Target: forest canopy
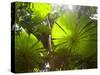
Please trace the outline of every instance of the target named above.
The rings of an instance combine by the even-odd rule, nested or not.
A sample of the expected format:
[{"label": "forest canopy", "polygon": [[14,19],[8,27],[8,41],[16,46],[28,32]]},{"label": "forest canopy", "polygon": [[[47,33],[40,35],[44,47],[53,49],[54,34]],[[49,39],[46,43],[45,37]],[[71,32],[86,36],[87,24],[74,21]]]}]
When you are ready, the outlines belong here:
[{"label": "forest canopy", "polygon": [[[86,69],[97,68],[97,7],[91,6],[83,6],[73,5],[59,4],[41,3],[33,2],[35,3],[29,2],[16,2],[15,12],[16,20],[14,26],[15,24],[15,44],[16,54],[15,58],[16,62],[15,61],[16,68],[16,72],[41,72],[54,71],[67,70],[82,69]],[[15,10],[12,10],[12,14],[13,12]]]}]

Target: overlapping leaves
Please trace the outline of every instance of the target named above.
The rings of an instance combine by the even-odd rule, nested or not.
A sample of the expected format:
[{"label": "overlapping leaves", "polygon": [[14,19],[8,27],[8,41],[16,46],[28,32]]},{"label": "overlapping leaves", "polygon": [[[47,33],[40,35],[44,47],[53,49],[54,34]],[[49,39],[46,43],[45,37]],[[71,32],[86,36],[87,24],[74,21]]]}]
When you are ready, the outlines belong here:
[{"label": "overlapping leaves", "polygon": [[[25,31],[21,31],[19,35],[16,35],[15,44],[16,42],[15,46],[16,52],[16,72],[32,72],[35,67],[39,66],[40,63],[42,67],[43,61],[43,59],[40,54],[41,52],[42,54],[45,50],[43,47],[42,43],[39,41],[38,40],[35,36],[31,34],[30,37]],[[41,67],[37,67],[40,68],[41,68]]]},{"label": "overlapping leaves", "polygon": [[[17,11],[16,18],[16,23],[17,23],[19,27],[24,29],[25,30],[19,33],[21,34],[17,35],[16,36],[16,68],[17,72],[29,72],[33,70],[33,69],[37,70],[36,69],[40,70],[41,68],[43,71],[43,66],[45,63],[45,62],[42,57],[44,56],[45,57],[47,56],[49,51],[48,51],[43,48],[48,48],[48,43],[48,35],[52,35],[52,41],[49,41],[50,42],[54,45],[52,45],[53,50],[51,54],[48,55],[51,55],[47,57],[50,59],[46,59],[44,60],[48,61],[51,67],[51,70],[57,70],[55,69],[62,70],[80,68],[80,65],[84,65],[82,64],[85,59],[86,63],[85,61],[85,66],[86,66],[89,58],[93,59],[93,60],[89,62],[95,62],[93,63],[96,64],[97,40],[97,24],[96,20],[93,20],[88,17],[90,16],[85,16],[85,15],[78,17],[78,13],[74,12],[69,12],[61,13],[60,17],[55,18],[57,19],[53,19],[55,17],[53,15],[51,19],[49,14],[51,13],[52,9],[51,5],[46,3],[42,4],[43,3],[27,3],[21,2],[23,3],[16,3],[16,13]],[[50,31],[51,29],[49,29],[47,21],[48,21],[49,19],[50,24],[52,24],[54,25],[51,25],[52,31]],[[52,22],[52,19],[54,20]],[[90,64],[89,66],[91,67]],[[39,67],[41,66],[42,68]],[[47,19],[48,16],[48,20]],[[94,68],[95,66],[94,64]],[[95,58],[92,58],[93,57]],[[55,64],[56,63],[58,64]]]},{"label": "overlapping leaves", "polygon": [[41,25],[42,22],[46,19],[47,15],[51,12],[52,8],[50,4],[44,3],[45,4],[39,3],[33,3],[23,2],[21,3],[17,2],[16,5],[16,21],[19,25],[20,26],[24,28],[24,30],[25,28],[27,32],[31,33],[35,32],[35,27],[38,29],[38,27],[36,27],[37,25]]}]

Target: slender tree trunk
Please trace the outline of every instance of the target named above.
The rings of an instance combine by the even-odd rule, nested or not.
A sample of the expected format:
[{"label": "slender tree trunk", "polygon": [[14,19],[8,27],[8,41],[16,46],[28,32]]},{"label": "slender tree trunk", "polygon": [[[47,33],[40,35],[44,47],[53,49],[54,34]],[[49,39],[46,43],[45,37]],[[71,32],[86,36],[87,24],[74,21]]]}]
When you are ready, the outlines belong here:
[{"label": "slender tree trunk", "polygon": [[[51,56],[52,49],[51,36],[51,26],[48,16],[47,17],[47,22],[49,30],[50,30],[48,36],[48,40],[47,45],[48,43],[47,47],[48,46],[47,48],[48,52],[48,58],[45,63],[45,67],[44,71],[46,72],[50,70],[50,64],[49,59]],[[49,67],[47,66],[49,65]],[[48,62],[48,65],[47,64]]]},{"label": "slender tree trunk", "polygon": [[48,47],[49,53],[52,52],[52,48],[51,39],[51,26],[48,16],[47,17],[47,21],[48,25],[50,32],[49,30],[48,42]]}]

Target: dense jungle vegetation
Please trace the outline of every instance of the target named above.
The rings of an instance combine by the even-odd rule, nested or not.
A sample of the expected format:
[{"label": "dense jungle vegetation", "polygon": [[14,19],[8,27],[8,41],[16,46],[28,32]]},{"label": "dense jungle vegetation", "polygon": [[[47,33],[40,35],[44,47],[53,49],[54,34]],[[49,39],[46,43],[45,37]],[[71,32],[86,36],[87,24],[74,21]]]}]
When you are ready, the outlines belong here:
[{"label": "dense jungle vegetation", "polygon": [[16,63],[16,72],[43,72],[52,71],[69,70],[82,69],[86,69],[97,68],[97,15],[97,8],[92,6],[78,6],[72,5],[74,6],[62,4],[37,3],[23,2],[16,2],[15,13],[16,18],[15,29],[15,42],[16,56],[15,61],[16,59],[15,65]]}]

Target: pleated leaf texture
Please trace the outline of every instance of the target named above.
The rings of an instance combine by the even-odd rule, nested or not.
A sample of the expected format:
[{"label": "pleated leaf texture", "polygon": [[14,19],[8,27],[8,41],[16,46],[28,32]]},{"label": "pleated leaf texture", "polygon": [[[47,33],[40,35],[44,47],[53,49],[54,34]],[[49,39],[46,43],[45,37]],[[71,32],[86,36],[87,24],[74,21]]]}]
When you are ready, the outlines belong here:
[{"label": "pleated leaf texture", "polygon": [[52,34],[52,38],[56,39],[54,40],[53,41],[53,42],[55,46],[56,51],[62,48],[67,50],[71,53],[75,53],[81,55],[83,57],[88,57],[92,55],[96,54],[97,50],[97,26],[96,22],[97,24],[96,20],[93,20],[86,16],[85,15],[78,17],[78,14],[74,12],[67,12],[65,13],[57,19],[57,22],[53,25]]},{"label": "pleated leaf texture", "polygon": [[33,34],[30,35],[25,32],[26,31],[21,31],[19,35],[16,35],[15,46],[16,52],[15,50],[16,56],[16,61],[15,59],[16,63],[16,72],[24,72],[22,73],[27,72],[32,72],[34,68],[41,64],[42,66],[43,61],[42,63],[43,60],[40,54],[41,53],[46,50],[44,49],[42,43],[39,41],[38,40]]}]

